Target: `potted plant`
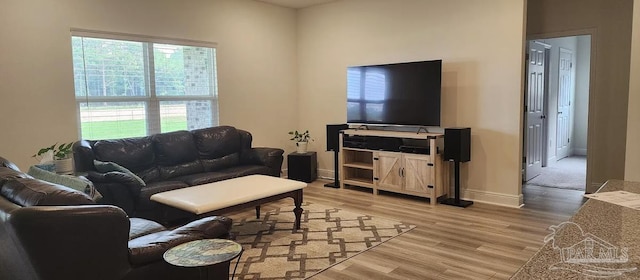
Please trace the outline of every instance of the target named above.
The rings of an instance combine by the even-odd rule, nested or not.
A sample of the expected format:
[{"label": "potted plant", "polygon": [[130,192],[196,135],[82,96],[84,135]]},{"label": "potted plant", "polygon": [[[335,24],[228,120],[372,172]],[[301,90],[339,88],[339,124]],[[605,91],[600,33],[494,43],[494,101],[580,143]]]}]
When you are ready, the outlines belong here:
[{"label": "potted plant", "polygon": [[39,157],[42,164],[46,161],[54,161],[56,173],[63,174],[69,174],[73,173],[73,162],[71,156],[72,152],[72,148],[73,142],[68,143],[56,144],[48,147],[42,148],[34,155],[32,157],[36,158]]},{"label": "potted plant", "polygon": [[295,131],[291,131],[287,134],[292,135],[291,141],[292,139],[296,144],[296,152],[299,153],[306,153],[307,151],[307,146],[309,141],[313,141],[308,130],[305,130],[307,131],[301,133],[296,130]]}]

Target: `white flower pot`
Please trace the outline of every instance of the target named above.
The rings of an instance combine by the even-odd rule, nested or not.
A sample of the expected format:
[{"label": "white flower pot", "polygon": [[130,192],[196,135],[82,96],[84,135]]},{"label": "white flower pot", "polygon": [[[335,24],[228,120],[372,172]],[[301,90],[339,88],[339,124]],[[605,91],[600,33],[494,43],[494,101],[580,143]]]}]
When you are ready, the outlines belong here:
[{"label": "white flower pot", "polygon": [[68,158],[66,159],[61,159],[55,160],[55,167],[56,173],[61,174],[73,174],[73,160],[72,158]]},{"label": "white flower pot", "polygon": [[296,152],[299,153],[305,153],[307,152],[307,148],[308,142],[296,142]]}]

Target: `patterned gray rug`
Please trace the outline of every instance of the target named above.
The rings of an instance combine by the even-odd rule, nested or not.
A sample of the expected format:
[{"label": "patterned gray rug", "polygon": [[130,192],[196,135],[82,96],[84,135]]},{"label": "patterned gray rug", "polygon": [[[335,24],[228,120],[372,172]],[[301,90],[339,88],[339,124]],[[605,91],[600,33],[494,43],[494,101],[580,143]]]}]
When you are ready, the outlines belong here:
[{"label": "patterned gray rug", "polygon": [[[293,231],[294,215],[292,211],[293,206],[274,207],[263,213],[261,219],[255,219],[255,212],[250,210],[228,216],[234,220],[232,233],[245,250],[241,258],[235,275],[235,279],[298,279],[307,278],[345,260],[410,230],[415,226],[396,221],[379,218],[318,204],[307,204],[302,206],[303,212],[300,230]],[[236,262],[232,261],[231,268],[231,273]]]}]

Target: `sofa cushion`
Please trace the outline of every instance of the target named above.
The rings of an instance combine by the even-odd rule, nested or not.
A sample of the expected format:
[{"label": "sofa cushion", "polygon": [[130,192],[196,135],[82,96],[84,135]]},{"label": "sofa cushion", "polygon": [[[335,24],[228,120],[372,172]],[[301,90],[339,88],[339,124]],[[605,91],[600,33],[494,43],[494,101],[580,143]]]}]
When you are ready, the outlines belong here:
[{"label": "sofa cushion", "polygon": [[201,160],[204,170],[205,171],[209,172],[223,169],[239,165],[240,163],[240,153],[233,153],[220,157],[221,158],[203,159]]},{"label": "sofa cushion", "polygon": [[163,133],[152,136],[153,141],[157,157],[158,170],[162,179],[167,179],[179,176],[202,172],[204,170],[198,158],[198,153],[192,135],[187,131],[175,131],[177,132]]},{"label": "sofa cushion", "polygon": [[213,159],[222,157],[231,154],[240,152],[241,148],[241,138],[236,128],[229,126],[220,126],[194,130],[192,132],[199,155],[201,159]]},{"label": "sofa cushion", "polygon": [[139,172],[150,168],[155,165],[155,157],[153,145],[150,137],[142,137],[140,138],[130,138],[111,140],[100,140],[95,143],[94,146],[95,159],[105,162],[114,162],[128,169],[133,172]]},{"label": "sofa cushion", "polygon": [[195,161],[171,166],[159,166],[158,168],[161,178],[166,180],[167,179],[190,174],[194,174],[202,172],[204,170],[200,161]]},{"label": "sofa cushion", "polygon": [[153,135],[152,139],[157,157],[157,164],[161,166],[171,166],[183,163],[196,161],[198,158],[198,152],[196,148],[192,134],[187,131],[176,131],[174,132],[164,133]]},{"label": "sofa cushion", "polygon": [[179,180],[184,182],[191,186],[194,186],[230,179],[235,177],[231,174],[222,172],[207,172],[205,173],[201,173],[188,175],[174,178],[174,180]]},{"label": "sofa cushion", "polygon": [[161,179],[159,169],[155,166],[152,167],[135,173],[144,181],[148,183],[153,182],[154,182]]},{"label": "sofa cushion", "polygon": [[232,224],[232,220],[226,217],[220,216],[212,216],[199,219],[172,230],[167,230],[149,234],[132,239],[128,242],[129,252],[129,259],[133,265],[140,265],[160,260],[162,262],[162,256],[167,250],[180,244],[195,240],[227,237]]},{"label": "sofa cushion", "polygon": [[129,240],[131,240],[139,237],[145,235],[162,231],[166,229],[165,227],[158,223],[150,220],[138,218],[130,218]]},{"label": "sofa cushion", "polygon": [[87,195],[79,191],[63,186],[35,179],[31,178],[15,178],[5,182],[1,189],[0,194],[8,200],[23,207],[32,206],[53,206],[76,205],[81,205],[94,204],[94,201]]}]

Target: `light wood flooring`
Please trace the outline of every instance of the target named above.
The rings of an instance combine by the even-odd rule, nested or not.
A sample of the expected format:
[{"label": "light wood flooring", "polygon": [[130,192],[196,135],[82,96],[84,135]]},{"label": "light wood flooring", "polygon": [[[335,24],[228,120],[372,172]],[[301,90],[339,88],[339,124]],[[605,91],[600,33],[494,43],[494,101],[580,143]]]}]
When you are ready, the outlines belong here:
[{"label": "light wood flooring", "polygon": [[[315,280],[334,279],[507,279],[543,245],[543,239],[549,232],[548,227],[567,220],[575,213],[584,201],[581,191],[566,190],[531,186],[524,187],[525,207],[517,209],[477,203],[466,209],[444,205],[430,206],[428,199],[385,193],[374,197],[369,189],[352,188],[338,189],[322,187],[326,181],[318,180],[309,185],[304,191],[304,201],[334,206],[350,211],[398,220],[416,225],[416,228],[365,252],[349,259],[311,278]],[[290,205],[290,201],[282,201]]]}]

